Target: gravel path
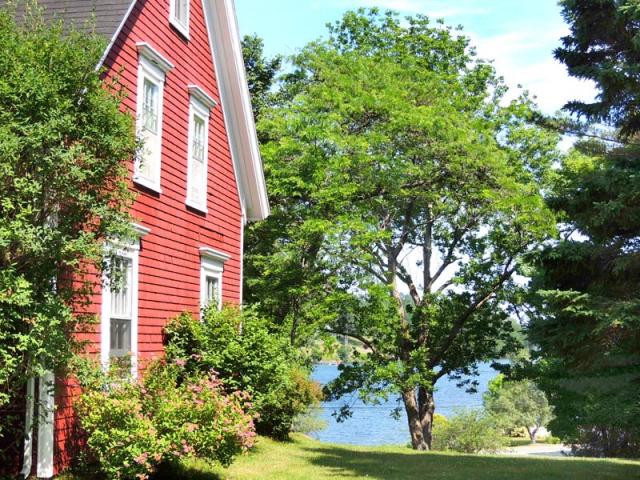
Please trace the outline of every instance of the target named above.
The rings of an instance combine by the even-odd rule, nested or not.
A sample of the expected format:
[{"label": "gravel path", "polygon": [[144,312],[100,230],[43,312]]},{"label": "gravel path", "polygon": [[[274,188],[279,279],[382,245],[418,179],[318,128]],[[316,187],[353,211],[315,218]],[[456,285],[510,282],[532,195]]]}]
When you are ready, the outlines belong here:
[{"label": "gravel path", "polygon": [[569,454],[570,450],[568,446],[561,444],[533,444],[515,447],[512,447],[501,452],[499,454],[521,456],[563,456]]}]

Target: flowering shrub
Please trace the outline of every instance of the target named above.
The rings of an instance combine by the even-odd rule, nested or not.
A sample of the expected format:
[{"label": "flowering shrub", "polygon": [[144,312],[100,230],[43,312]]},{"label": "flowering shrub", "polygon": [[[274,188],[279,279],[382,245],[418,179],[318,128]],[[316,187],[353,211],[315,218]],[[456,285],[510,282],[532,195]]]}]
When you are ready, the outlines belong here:
[{"label": "flowering shrub", "polygon": [[252,447],[256,438],[252,416],[247,412],[251,407],[248,394],[241,392],[227,394],[213,371],[203,375],[186,377],[182,382],[184,369],[181,365],[157,363],[150,367],[141,381],[133,382],[107,375],[101,377],[93,373],[85,378],[83,392],[76,406],[81,424],[87,435],[87,446],[103,472],[110,479],[145,479],[157,469],[160,464],[174,462],[185,456],[196,456],[228,466],[235,456]]},{"label": "flowering shrub", "polygon": [[187,312],[169,322],[165,330],[168,341],[166,353],[168,360],[184,363],[186,372],[204,372],[214,368],[229,390],[240,390],[249,392],[252,396],[258,416],[256,426],[258,433],[278,438],[286,438],[291,430],[294,418],[307,411],[321,399],[321,390],[318,384],[309,379],[309,370],[302,365],[296,352],[287,338],[269,330],[268,322],[258,316],[249,308],[241,310],[233,306],[227,306],[220,311],[216,308],[205,309],[202,321],[196,320]]},{"label": "flowering shrub", "polygon": [[214,372],[201,376],[191,376],[188,381],[176,386],[176,378],[184,369],[180,361],[168,367],[159,364],[150,369],[145,386],[147,398],[146,404],[161,438],[168,440],[170,448],[169,454],[176,457],[187,455],[213,460],[225,466],[231,464],[235,455],[252,447],[255,440],[255,430],[252,416],[246,412],[253,407],[248,392],[236,391],[226,395],[223,385]]}]

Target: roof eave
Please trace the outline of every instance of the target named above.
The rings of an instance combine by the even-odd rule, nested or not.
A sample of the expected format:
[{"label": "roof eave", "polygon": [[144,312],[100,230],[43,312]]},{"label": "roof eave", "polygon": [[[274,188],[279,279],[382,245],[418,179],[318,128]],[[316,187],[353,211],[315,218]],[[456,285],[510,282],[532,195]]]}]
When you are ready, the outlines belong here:
[{"label": "roof eave", "polygon": [[247,220],[252,221],[262,220],[270,214],[266,185],[246,77],[239,33],[233,0],[203,0],[204,7],[216,69],[222,105],[229,136],[231,150],[241,197]]}]

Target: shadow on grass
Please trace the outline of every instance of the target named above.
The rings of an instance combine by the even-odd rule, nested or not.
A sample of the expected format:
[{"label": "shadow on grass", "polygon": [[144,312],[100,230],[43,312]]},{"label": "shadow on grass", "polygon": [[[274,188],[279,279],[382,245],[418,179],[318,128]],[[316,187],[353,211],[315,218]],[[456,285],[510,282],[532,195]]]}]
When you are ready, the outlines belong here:
[{"label": "shadow on grass", "polygon": [[211,470],[212,467],[206,462],[202,460],[193,460],[188,463],[184,463],[168,465],[164,465],[159,469],[157,473],[152,476],[152,480],[175,480],[179,479],[200,480],[220,480],[223,478]]},{"label": "shadow on grass", "polygon": [[355,451],[351,449],[331,446],[306,446],[301,447],[310,454],[309,462],[325,470],[328,476],[348,479],[364,477],[382,480],[402,479],[483,480],[509,480],[522,478],[567,479],[616,479],[623,480],[640,479],[640,463],[624,463],[604,460],[494,456],[407,452],[407,453],[376,451]]}]

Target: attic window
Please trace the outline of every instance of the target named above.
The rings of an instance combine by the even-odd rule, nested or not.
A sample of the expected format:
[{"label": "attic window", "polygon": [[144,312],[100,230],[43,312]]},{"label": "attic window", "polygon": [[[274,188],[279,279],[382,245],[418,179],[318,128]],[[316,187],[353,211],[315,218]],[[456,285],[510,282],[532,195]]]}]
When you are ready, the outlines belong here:
[{"label": "attic window", "polygon": [[183,35],[188,39],[189,37],[189,0],[170,0],[170,14],[169,19],[171,24]]}]

